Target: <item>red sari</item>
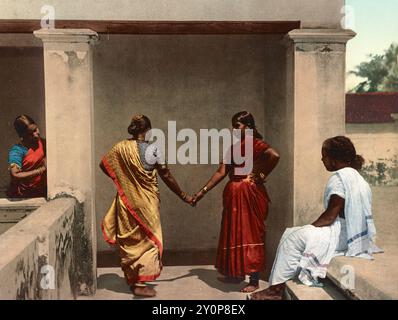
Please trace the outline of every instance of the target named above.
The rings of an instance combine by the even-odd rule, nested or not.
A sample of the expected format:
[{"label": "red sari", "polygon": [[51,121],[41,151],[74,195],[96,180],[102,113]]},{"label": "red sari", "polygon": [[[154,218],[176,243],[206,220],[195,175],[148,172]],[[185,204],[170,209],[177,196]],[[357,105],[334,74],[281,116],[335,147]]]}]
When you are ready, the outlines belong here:
[{"label": "red sari", "polygon": [[[234,169],[235,165],[230,165],[229,176],[230,180],[225,187],[223,194],[223,210],[216,265],[216,269],[222,274],[229,277],[243,277],[248,274],[264,270],[265,266],[265,220],[267,216],[269,199],[265,186],[262,184],[257,184],[244,180],[247,176],[238,176],[234,174]],[[253,143],[253,161],[255,162],[270,146],[262,140],[254,138]],[[242,148],[244,151],[244,142],[242,142]]]},{"label": "red sari", "polygon": [[[20,182],[11,181],[7,196],[11,198],[26,198],[47,197],[47,180],[46,171],[40,175],[38,175]],[[24,172],[34,170],[42,166],[46,156],[45,151],[45,142],[41,139],[39,139],[37,149],[29,148],[22,160],[22,165],[20,169]],[[10,166],[15,165],[14,163],[10,163]]]}]

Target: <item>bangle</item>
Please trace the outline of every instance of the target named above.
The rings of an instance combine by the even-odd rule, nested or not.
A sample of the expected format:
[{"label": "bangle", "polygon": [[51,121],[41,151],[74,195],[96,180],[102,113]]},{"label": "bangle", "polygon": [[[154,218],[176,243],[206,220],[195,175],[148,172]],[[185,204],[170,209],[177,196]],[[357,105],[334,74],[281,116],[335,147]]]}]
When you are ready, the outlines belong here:
[{"label": "bangle", "polygon": [[207,186],[206,186],[202,188],[202,191],[205,193],[209,192],[208,191],[208,190]]},{"label": "bangle", "polygon": [[184,200],[186,200],[186,193],[182,191],[180,196],[182,196],[180,197]]}]

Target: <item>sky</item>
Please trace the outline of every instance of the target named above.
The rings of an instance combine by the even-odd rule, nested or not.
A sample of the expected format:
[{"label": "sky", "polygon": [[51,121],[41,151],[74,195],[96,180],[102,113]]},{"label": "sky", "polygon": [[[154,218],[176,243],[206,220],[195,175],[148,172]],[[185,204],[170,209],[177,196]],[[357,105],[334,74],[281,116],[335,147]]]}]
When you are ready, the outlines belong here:
[{"label": "sky", "polygon": [[[347,59],[346,66],[347,72],[354,69],[354,67],[363,61],[369,60],[367,54],[382,54],[393,42],[398,43],[398,0],[346,0],[346,28],[352,29],[357,33],[356,37],[350,40],[347,45]],[[364,80],[353,75],[347,75],[346,80],[346,89],[350,90],[357,84]]]}]

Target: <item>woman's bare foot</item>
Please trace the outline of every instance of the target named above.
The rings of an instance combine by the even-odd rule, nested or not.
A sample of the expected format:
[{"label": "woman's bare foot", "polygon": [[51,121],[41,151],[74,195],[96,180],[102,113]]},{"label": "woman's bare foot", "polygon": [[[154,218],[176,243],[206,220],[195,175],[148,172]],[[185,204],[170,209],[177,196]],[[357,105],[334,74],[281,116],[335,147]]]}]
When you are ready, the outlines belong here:
[{"label": "woman's bare foot", "polygon": [[134,295],[138,296],[147,297],[152,297],[156,296],[156,292],[154,289],[147,286],[133,286],[135,285],[131,286],[131,289]]},{"label": "woman's bare foot", "polygon": [[279,284],[257,292],[250,295],[250,300],[282,300],[285,287],[285,286],[284,282],[283,284]]},{"label": "woman's bare foot", "polygon": [[241,289],[240,292],[249,293],[250,293],[258,289],[259,289],[259,283],[257,282],[249,282],[249,284]]},{"label": "woman's bare foot", "polygon": [[244,278],[240,278],[224,277],[217,277],[217,278],[220,282],[232,284],[239,284],[244,281]]}]

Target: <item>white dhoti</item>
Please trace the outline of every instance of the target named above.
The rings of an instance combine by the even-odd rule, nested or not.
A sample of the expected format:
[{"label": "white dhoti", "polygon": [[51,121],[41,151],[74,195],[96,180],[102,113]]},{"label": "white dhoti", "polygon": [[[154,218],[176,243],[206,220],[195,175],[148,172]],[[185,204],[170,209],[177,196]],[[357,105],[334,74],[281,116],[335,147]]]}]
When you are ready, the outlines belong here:
[{"label": "white dhoti", "polygon": [[315,227],[312,225],[308,225],[301,227],[295,227],[286,229],[280,241],[269,280],[269,284],[272,285],[283,283],[297,276],[305,285],[318,285],[318,278],[325,278],[328,265],[330,261],[339,251],[343,251],[347,249],[347,239],[345,223],[345,219],[337,218],[331,226],[321,227]]},{"label": "white dhoti", "polygon": [[327,208],[331,195],[336,195],[346,200],[344,211],[345,219],[338,217],[330,226],[318,227],[311,225],[286,229],[280,241],[269,280],[270,286],[283,283],[297,276],[301,282],[307,285],[319,285],[318,278],[325,278],[328,266],[332,258],[337,255],[344,255],[369,259],[373,259],[372,253],[383,252],[374,243],[376,232],[371,211],[371,192],[368,184],[354,168],[343,168],[330,177],[324,195],[324,207]]}]

